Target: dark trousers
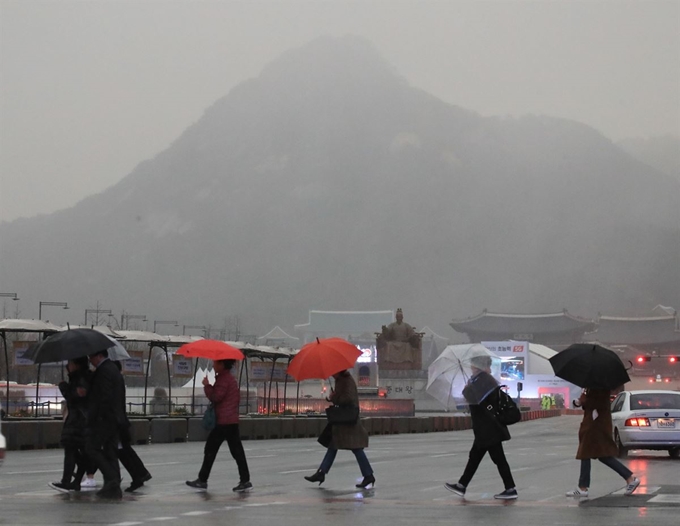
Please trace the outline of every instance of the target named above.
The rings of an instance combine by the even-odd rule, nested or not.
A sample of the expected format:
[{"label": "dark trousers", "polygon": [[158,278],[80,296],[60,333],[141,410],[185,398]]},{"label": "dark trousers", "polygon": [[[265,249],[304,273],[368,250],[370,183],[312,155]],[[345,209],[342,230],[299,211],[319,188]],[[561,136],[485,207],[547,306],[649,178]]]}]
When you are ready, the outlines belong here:
[{"label": "dark trousers", "polygon": [[237,464],[240,478],[240,482],[250,482],[250,476],[245,453],[241,442],[239,428],[239,424],[228,424],[226,425],[218,425],[210,432],[205,445],[204,452],[204,460],[198,476],[200,481],[207,482],[213,465],[218,452],[223,442],[226,440],[231,454]]},{"label": "dark trousers", "polygon": [[73,481],[79,484],[83,477],[88,466],[88,460],[85,454],[84,446],[66,445],[64,447],[64,465],[61,483],[68,484]]},{"label": "dark trousers", "polygon": [[[600,462],[609,467],[626,480],[634,474],[629,469],[616,459],[613,457],[603,457],[598,459]],[[589,488],[590,484],[591,463],[591,459],[582,459],[579,480],[579,488]]]},{"label": "dark trousers", "polygon": [[120,488],[120,469],[117,455],[118,435],[116,432],[95,432],[88,436],[86,443],[86,453],[90,458],[95,466],[100,470],[104,479],[104,484],[105,488]]},{"label": "dark trousers", "polygon": [[492,461],[496,464],[499,473],[507,490],[516,487],[510,469],[504,453],[502,442],[487,447],[479,445],[475,440],[469,454],[469,459],[459,483],[465,487],[467,487],[474,475],[486,452],[488,452]]},{"label": "dark trousers", "polygon": [[117,456],[124,468],[130,475],[133,482],[143,482],[150,474],[140,458],[134,450],[129,442],[121,442],[121,447],[117,449]]}]

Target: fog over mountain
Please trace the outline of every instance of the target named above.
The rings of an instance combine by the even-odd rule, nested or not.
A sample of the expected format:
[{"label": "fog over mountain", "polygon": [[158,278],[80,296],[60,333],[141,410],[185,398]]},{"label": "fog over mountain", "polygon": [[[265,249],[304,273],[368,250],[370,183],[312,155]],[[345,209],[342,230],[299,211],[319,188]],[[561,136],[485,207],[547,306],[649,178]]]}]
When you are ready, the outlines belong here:
[{"label": "fog over mountain", "polygon": [[81,311],[99,301],[104,307],[146,313],[149,318],[218,325],[225,316],[239,315],[247,330],[261,334],[275,325],[286,327],[306,322],[309,309],[340,310],[404,309],[406,321],[449,335],[448,321],[482,311],[541,312],[569,309],[574,315],[645,314],[657,304],[680,306],[680,181],[632,157],[595,130],[583,124],[550,117],[488,118],[443,102],[409,84],[363,39],[328,37],[286,53],[213,105],[166,150],[139,165],[123,181],[65,211],[0,225],[0,285],[37,300],[58,299]]}]

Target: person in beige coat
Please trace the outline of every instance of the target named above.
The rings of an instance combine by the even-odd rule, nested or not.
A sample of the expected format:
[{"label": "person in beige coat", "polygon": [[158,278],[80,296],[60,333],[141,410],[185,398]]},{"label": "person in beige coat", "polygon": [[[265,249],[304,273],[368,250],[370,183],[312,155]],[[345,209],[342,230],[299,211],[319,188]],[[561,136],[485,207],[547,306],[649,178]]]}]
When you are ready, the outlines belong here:
[{"label": "person in beige coat", "polygon": [[579,446],[577,451],[576,458],[582,460],[578,485],[574,490],[569,491],[566,495],[574,498],[588,497],[590,483],[591,459],[597,459],[620,475],[626,482],[625,495],[632,495],[640,483],[639,479],[625,466],[614,457],[618,454],[618,449],[612,437],[612,423],[611,412],[610,391],[605,389],[585,389],[578,401],[574,401],[575,407],[582,407],[584,411],[584,416],[579,429]]},{"label": "person in beige coat", "polygon": [[[330,470],[339,449],[351,450],[357,460],[364,480],[355,486],[359,488],[366,488],[375,484],[375,479],[373,471],[364,451],[364,448],[368,447],[368,433],[359,420],[354,424],[328,425],[319,441],[323,443],[323,437],[330,432],[330,441],[327,446],[327,452],[317,472],[310,476],[303,477],[309,481],[323,483],[326,475]],[[356,384],[350,373],[345,370],[333,375],[335,382],[335,389],[328,400],[336,405],[343,406],[352,405],[358,407],[359,402]]]}]

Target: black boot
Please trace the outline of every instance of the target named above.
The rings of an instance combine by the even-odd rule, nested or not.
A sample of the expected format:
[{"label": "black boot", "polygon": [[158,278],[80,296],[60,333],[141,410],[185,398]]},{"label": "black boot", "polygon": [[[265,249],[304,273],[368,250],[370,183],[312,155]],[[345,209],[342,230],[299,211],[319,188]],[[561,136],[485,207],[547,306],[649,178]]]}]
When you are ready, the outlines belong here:
[{"label": "black boot", "polygon": [[319,486],[320,485],[325,481],[325,473],[320,469],[311,476],[307,476],[303,477],[308,481],[313,482],[319,482]]},{"label": "black boot", "polygon": [[373,474],[370,475],[365,477],[361,483],[355,485],[358,488],[366,489],[369,485],[373,485],[374,486],[376,480]]}]

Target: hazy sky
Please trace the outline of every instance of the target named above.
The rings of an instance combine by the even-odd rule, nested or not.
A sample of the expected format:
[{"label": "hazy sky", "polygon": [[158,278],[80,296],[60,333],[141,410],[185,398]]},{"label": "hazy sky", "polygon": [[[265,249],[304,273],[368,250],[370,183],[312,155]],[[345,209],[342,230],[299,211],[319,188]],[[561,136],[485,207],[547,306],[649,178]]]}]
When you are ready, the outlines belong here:
[{"label": "hazy sky", "polygon": [[447,101],[485,115],[545,114],[589,123],[613,140],[669,134],[680,136],[680,0],[430,1],[254,1],[146,0],[72,1],[0,0],[0,221],[68,208],[84,197],[102,191],[127,175],[138,163],[161,152],[212,103],[289,48],[297,47],[318,36],[352,34],[367,37],[409,82]]}]

